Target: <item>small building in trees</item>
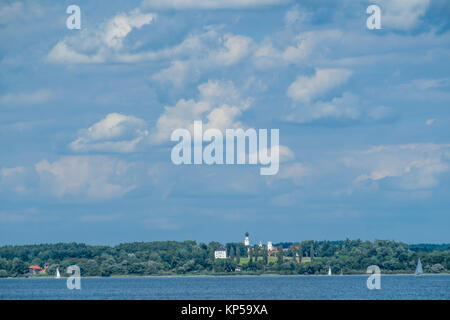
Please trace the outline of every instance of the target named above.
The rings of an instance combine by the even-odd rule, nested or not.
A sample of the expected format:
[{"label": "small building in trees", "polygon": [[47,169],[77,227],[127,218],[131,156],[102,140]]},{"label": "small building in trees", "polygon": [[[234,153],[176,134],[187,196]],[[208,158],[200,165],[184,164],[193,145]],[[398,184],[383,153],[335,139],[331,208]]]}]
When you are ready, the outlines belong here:
[{"label": "small building in trees", "polygon": [[227,258],[226,249],[222,247],[220,247],[216,249],[214,253],[215,259],[225,259]]},{"label": "small building in trees", "polygon": [[46,273],[49,268],[49,265],[46,264],[43,269],[40,266],[36,265],[32,265],[28,267],[29,269],[29,273],[31,274],[35,274]]},{"label": "small building in trees", "polygon": [[278,252],[278,248],[276,247],[272,247],[272,250],[268,250],[268,256],[271,256],[277,253]]},{"label": "small building in trees", "polygon": [[35,265],[31,265],[30,267],[29,265],[29,273],[32,274],[36,274],[41,272],[42,270],[43,269],[39,266]]}]

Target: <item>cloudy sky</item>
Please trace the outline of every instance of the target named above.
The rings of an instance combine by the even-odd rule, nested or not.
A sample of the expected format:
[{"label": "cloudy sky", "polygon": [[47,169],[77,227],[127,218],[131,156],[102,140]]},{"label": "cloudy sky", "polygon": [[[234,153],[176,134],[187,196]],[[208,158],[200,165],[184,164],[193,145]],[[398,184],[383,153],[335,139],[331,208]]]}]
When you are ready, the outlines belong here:
[{"label": "cloudy sky", "polygon": [[[68,241],[98,244],[156,240],[239,241],[247,230],[253,242],[357,238],[366,239],[391,239],[409,242],[450,242],[450,3],[445,0],[378,1],[210,0],[76,1],[23,1],[1,1],[0,7],[0,245]],[[258,166],[175,166],[170,160],[170,133],[176,128],[192,126],[194,119],[214,128],[278,128],[283,149],[278,175],[261,177]],[[366,29],[366,7],[376,2],[382,10],[380,31]],[[73,3],[81,7],[81,30],[68,30],[66,8]]]}]

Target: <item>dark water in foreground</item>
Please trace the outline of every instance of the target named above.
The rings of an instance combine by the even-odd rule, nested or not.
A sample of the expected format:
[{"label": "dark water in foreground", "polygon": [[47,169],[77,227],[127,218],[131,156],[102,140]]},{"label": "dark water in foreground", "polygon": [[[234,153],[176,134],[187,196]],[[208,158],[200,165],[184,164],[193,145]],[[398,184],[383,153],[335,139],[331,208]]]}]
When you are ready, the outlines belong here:
[{"label": "dark water in foreground", "polygon": [[41,278],[15,279],[0,279],[0,299],[262,299],[266,300],[281,299],[380,299],[388,300],[395,299],[450,299],[450,275],[416,277],[412,276],[381,276],[381,290],[368,290],[366,284],[367,276],[251,276],[219,277],[145,277],[123,278],[81,278],[81,290],[68,290],[66,286],[66,279],[45,279]]}]

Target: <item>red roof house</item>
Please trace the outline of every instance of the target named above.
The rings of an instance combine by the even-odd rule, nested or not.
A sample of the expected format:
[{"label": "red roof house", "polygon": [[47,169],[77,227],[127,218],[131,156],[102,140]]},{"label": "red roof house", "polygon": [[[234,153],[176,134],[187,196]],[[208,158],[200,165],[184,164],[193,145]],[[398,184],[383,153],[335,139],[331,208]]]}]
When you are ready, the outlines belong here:
[{"label": "red roof house", "polygon": [[42,268],[40,266],[36,265],[33,265],[29,266],[29,272],[32,274],[36,274],[41,272],[42,270]]},{"label": "red roof house", "polygon": [[39,267],[41,266],[36,265],[32,265],[30,266],[29,267],[29,272],[32,274],[45,273],[49,267],[47,264],[44,268]]}]

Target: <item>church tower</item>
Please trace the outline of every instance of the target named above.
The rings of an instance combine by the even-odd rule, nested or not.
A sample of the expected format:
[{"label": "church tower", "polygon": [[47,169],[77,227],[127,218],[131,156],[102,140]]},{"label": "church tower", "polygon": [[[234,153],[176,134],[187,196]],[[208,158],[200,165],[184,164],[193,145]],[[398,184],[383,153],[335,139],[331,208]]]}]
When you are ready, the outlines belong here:
[{"label": "church tower", "polygon": [[246,231],[245,236],[244,245],[248,247],[249,245],[250,247],[249,235],[248,231],[247,233]]}]

